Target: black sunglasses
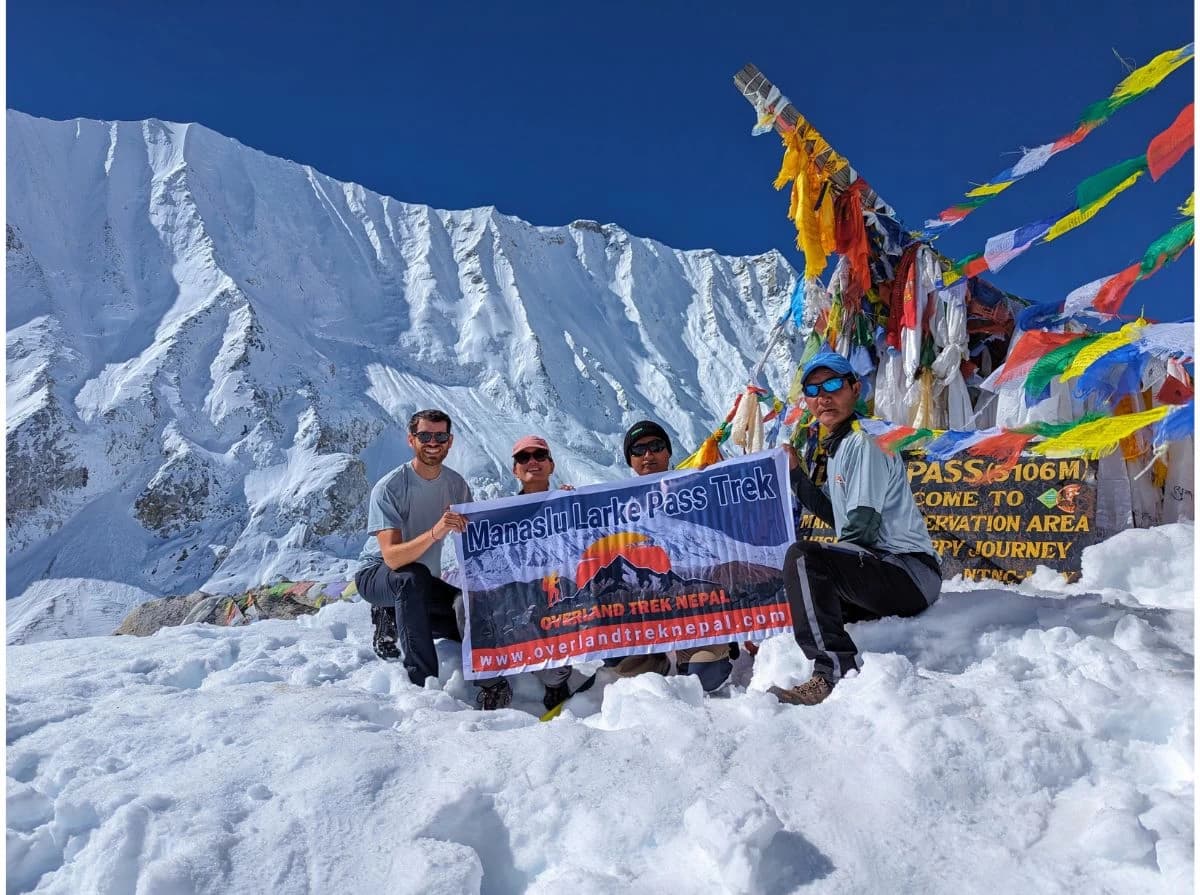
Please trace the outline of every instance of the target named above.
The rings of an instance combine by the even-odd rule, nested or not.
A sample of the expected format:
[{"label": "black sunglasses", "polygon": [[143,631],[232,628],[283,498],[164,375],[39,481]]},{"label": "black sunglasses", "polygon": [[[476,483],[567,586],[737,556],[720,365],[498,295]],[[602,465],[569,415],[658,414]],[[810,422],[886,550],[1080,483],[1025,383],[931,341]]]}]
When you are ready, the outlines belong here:
[{"label": "black sunglasses", "polygon": [[451,434],[447,432],[427,432],[423,431],[421,432],[410,433],[422,444],[428,444],[432,442],[439,444],[445,444],[450,440]]},{"label": "black sunglasses", "polygon": [[551,458],[549,451],[542,449],[535,449],[531,450],[525,450],[513,455],[514,462],[522,465],[528,463],[531,459],[541,462],[545,462]]},{"label": "black sunglasses", "polygon": [[667,443],[660,439],[635,445],[630,448],[630,455],[640,457],[648,453],[657,453],[667,450]]},{"label": "black sunglasses", "polygon": [[807,397],[814,398],[818,396],[822,390],[826,393],[831,394],[835,393],[841,389],[847,382],[847,378],[839,376],[834,376],[819,383],[803,385],[803,392]]}]

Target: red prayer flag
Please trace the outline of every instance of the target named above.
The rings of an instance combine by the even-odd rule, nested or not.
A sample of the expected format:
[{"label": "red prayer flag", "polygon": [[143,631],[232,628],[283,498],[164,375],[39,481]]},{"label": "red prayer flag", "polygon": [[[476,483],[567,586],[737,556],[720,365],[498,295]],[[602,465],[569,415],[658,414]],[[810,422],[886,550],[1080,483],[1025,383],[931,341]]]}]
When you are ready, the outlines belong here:
[{"label": "red prayer flag", "polygon": [[1158,181],[1162,175],[1173,166],[1194,146],[1194,127],[1193,104],[1189,103],[1183,110],[1169,128],[1157,135],[1150,143],[1146,155],[1149,172],[1154,181]]},{"label": "red prayer flag", "polygon": [[906,284],[910,276],[916,255],[918,244],[913,244],[904,250],[894,270],[894,278],[890,287],[888,299],[889,309],[886,341],[889,346],[898,350],[901,346],[901,330],[904,323],[904,298],[906,290]]},{"label": "red prayer flag", "polygon": [[1179,405],[1185,404],[1192,400],[1194,392],[1190,385],[1172,376],[1168,376],[1156,396],[1156,400],[1162,404]]},{"label": "red prayer flag", "polygon": [[866,182],[859,178],[835,200],[835,250],[846,257],[849,263],[852,281],[857,283],[864,293],[870,289],[871,279],[869,264],[869,246],[862,209],[861,193],[867,188]]},{"label": "red prayer flag", "polygon": [[1053,148],[1054,154],[1068,148],[1072,147],[1085,139],[1093,128],[1083,123],[1072,133],[1060,138],[1054,143]]},{"label": "red prayer flag", "polygon": [[899,426],[877,438],[876,443],[882,449],[890,452],[895,444],[916,432],[915,428],[907,426]]},{"label": "red prayer flag", "polygon": [[1140,272],[1140,264],[1136,263],[1114,275],[1099,289],[1093,303],[1093,308],[1103,314],[1116,315],[1119,309],[1132,287],[1138,280]]},{"label": "red prayer flag", "polygon": [[1040,358],[1051,351],[1069,342],[1083,337],[1085,333],[1060,333],[1035,330],[1024,333],[1010,349],[1003,368],[995,383],[1000,384],[1025,375]]},{"label": "red prayer flag", "polygon": [[992,483],[1019,462],[1020,455],[1034,435],[1015,431],[1005,431],[984,440],[967,449],[969,455],[993,459],[995,463],[984,476],[984,483]]},{"label": "red prayer flag", "polygon": [[983,256],[974,260],[967,265],[963,273],[963,277],[970,278],[975,277],[989,270],[988,262]]}]

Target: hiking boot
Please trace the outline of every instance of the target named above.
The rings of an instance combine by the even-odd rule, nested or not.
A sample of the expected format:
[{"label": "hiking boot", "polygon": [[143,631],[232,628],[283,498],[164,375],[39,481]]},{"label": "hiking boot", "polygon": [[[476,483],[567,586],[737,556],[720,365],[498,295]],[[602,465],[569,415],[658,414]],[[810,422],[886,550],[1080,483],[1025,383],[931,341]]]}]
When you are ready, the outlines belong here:
[{"label": "hiking boot", "polygon": [[580,686],[573,691],[569,687],[569,678],[558,684],[545,686],[545,692],[543,700],[543,704],[548,711],[553,709],[574,695],[589,689],[595,684],[597,674],[593,673],[590,677],[585,680]]},{"label": "hiking boot", "polygon": [[656,673],[666,676],[670,669],[670,660],[666,654],[649,654],[624,657],[618,664],[615,669],[617,675],[621,677],[631,677],[646,673]]},{"label": "hiking boot", "polygon": [[397,645],[397,632],[395,611],[386,607],[371,606],[371,619],[374,626],[373,648],[377,656],[386,661],[393,661],[402,658]]},{"label": "hiking boot", "polygon": [[495,710],[510,707],[512,700],[512,687],[506,679],[501,678],[499,683],[489,686],[482,686],[478,688],[475,702],[477,709],[485,711]]},{"label": "hiking boot", "polygon": [[815,705],[824,701],[830,694],[836,682],[831,680],[820,674],[814,674],[808,681],[803,684],[786,689],[772,686],[769,691],[776,696],[780,702],[795,705]]},{"label": "hiking boot", "polygon": [[569,699],[572,694],[566,681],[553,685],[546,685],[543,700],[543,704],[546,710],[550,710]]}]

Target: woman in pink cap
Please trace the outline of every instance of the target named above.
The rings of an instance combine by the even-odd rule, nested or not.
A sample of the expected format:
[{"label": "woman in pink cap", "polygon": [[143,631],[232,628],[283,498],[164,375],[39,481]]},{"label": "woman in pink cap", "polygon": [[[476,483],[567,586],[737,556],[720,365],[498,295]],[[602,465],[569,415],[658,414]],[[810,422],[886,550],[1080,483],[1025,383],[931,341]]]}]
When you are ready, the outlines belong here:
[{"label": "woman in pink cap", "polygon": [[[512,447],[513,473],[522,486],[518,494],[542,493],[550,490],[550,478],[556,467],[547,441],[539,435],[526,435],[519,439]],[[573,689],[570,687],[571,665],[533,672],[546,688],[543,703],[547,710],[552,709],[576,693],[589,689],[595,683],[595,673]],[[561,485],[564,490],[573,490],[571,485]]]}]

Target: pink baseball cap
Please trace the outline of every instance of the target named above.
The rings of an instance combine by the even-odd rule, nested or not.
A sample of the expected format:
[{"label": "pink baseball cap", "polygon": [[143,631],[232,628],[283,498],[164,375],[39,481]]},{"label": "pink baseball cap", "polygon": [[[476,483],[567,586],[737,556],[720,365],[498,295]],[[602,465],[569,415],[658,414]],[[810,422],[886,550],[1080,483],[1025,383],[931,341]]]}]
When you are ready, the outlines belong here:
[{"label": "pink baseball cap", "polygon": [[515,456],[525,450],[535,450],[539,449],[544,450],[550,453],[550,447],[544,438],[534,435],[527,435],[520,438],[514,445],[512,449],[511,454]]}]

